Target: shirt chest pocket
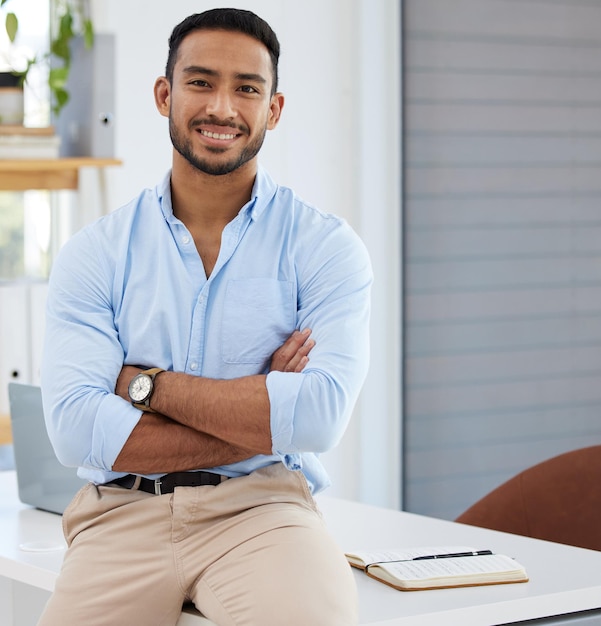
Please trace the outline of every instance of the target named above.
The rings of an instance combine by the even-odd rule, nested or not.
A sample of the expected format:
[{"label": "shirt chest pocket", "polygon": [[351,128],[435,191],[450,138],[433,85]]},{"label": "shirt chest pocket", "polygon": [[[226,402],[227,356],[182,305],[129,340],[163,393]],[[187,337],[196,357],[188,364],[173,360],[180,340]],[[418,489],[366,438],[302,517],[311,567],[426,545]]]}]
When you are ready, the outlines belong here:
[{"label": "shirt chest pocket", "polygon": [[296,318],[296,299],[292,282],[267,278],[241,280],[232,280],[227,283],[222,320],[222,350],[223,360],[227,363],[264,364],[278,347],[283,343],[295,328]]}]

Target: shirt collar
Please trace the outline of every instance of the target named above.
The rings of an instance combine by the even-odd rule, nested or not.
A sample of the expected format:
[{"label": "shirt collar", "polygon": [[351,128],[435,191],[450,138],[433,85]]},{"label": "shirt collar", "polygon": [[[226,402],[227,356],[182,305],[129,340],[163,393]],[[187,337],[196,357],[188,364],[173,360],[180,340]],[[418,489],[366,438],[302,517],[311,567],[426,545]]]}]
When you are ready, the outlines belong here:
[{"label": "shirt collar", "polygon": [[[265,169],[259,166],[251,194],[251,200],[240,210],[240,214],[247,213],[254,222],[259,219],[273,198],[277,190],[277,185],[270,176]],[[170,185],[171,175],[171,170],[169,170],[161,182],[157,185],[156,190],[160,207],[165,219],[168,221],[174,220],[171,198],[171,189]]]},{"label": "shirt collar", "polygon": [[169,222],[175,219],[172,206],[171,197],[171,189],[170,185],[171,175],[171,168],[166,174],[161,182],[157,185],[156,190],[159,205],[166,221]]},{"label": "shirt collar", "polygon": [[274,197],[277,190],[277,185],[270,176],[265,169],[259,166],[251,195],[251,201],[246,205],[245,209],[249,212],[250,216],[254,221],[258,220]]}]

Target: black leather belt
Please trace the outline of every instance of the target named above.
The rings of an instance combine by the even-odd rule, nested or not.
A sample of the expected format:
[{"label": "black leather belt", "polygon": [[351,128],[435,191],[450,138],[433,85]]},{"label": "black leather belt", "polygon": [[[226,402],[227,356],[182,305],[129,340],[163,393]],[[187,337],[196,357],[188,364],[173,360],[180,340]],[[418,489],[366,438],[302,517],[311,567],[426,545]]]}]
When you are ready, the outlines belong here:
[{"label": "black leather belt", "polygon": [[219,474],[203,471],[196,471],[194,472],[178,472],[166,474],[155,480],[137,476],[133,474],[129,474],[123,477],[111,481],[106,485],[116,485],[128,489],[137,489],[149,493],[157,495],[172,493],[176,487],[182,486],[187,487],[191,487],[211,485],[217,485],[228,478]]}]

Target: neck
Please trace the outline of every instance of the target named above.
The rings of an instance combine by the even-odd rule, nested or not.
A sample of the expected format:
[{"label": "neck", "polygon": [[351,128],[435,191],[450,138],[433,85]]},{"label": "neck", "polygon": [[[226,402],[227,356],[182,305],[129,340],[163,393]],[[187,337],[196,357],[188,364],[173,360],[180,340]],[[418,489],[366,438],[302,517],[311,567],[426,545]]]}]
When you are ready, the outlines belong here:
[{"label": "neck", "polygon": [[219,176],[210,175],[196,169],[176,153],[174,157],[171,178],[171,190],[174,215],[179,219],[192,231],[198,228],[217,228],[221,229],[235,217],[243,206],[250,200],[251,194],[257,171],[256,160],[247,163],[233,172]]}]

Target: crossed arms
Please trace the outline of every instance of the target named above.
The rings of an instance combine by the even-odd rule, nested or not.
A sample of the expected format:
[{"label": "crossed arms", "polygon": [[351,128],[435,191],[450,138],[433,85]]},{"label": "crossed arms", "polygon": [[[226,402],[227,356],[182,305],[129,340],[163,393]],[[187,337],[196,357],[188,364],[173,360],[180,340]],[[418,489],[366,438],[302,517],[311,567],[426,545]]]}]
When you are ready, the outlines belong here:
[{"label": "crossed arms", "polygon": [[[151,407],[155,413],[144,413],[113,464],[113,471],[143,474],[191,470],[201,467],[211,467],[237,462],[258,454],[272,454],[272,441],[270,423],[270,408],[265,375],[250,376],[229,380],[208,379],[175,372],[163,372],[156,377]],[[302,332],[295,331],[272,356],[270,371],[301,372],[308,361],[308,355],[315,344],[308,329]],[[130,381],[141,369],[124,365],[118,378],[115,393],[129,402],[128,387]],[[243,412],[244,419],[234,419]]]}]

